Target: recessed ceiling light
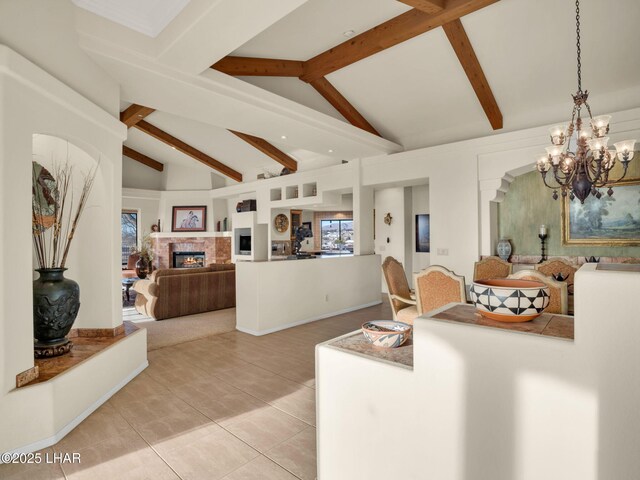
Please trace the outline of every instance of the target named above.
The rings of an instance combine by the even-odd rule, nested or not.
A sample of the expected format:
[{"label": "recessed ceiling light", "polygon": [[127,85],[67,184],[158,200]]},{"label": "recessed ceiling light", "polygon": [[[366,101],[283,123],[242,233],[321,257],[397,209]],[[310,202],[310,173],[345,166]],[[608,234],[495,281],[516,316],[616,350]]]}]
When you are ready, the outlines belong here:
[{"label": "recessed ceiling light", "polygon": [[287,137],[286,135],[282,135],[281,138],[282,139],[284,140],[288,138]]},{"label": "recessed ceiling light", "polygon": [[348,30],[344,32],[343,33],[344,36],[349,38],[355,35],[355,31],[353,30]]},{"label": "recessed ceiling light", "polygon": [[333,151],[334,150],[330,149],[329,148],[328,153],[333,153]]}]

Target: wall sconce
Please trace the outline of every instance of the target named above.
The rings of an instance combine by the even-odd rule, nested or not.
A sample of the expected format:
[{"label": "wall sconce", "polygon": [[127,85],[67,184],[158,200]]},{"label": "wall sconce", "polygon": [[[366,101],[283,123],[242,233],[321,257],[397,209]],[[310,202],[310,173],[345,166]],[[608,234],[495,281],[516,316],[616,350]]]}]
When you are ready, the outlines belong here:
[{"label": "wall sconce", "polygon": [[391,225],[392,221],[392,217],[390,213],[387,213],[384,218],[384,223],[388,225]]}]

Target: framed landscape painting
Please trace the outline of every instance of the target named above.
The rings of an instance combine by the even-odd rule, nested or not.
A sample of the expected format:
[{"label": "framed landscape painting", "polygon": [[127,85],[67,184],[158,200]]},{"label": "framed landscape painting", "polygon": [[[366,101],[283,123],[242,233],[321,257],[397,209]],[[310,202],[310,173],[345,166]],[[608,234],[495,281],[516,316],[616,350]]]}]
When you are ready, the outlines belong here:
[{"label": "framed landscape painting", "polygon": [[630,180],[613,186],[614,193],[611,198],[604,191],[601,200],[590,195],[582,205],[576,198],[573,202],[565,197],[563,203],[562,240],[564,245],[608,245],[629,246],[640,245],[640,180]]},{"label": "framed landscape painting", "polygon": [[191,232],[206,231],[206,206],[173,206],[172,225],[172,232]]},{"label": "framed landscape painting", "polygon": [[422,253],[426,253],[430,252],[430,221],[429,214],[417,214],[416,217],[415,234],[416,232],[416,252]]}]

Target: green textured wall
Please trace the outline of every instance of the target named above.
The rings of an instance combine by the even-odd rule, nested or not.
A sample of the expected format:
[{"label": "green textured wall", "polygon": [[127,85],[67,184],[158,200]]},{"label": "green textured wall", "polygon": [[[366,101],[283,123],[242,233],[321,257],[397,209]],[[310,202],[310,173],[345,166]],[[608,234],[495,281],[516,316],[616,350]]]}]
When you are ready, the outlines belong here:
[{"label": "green textured wall", "polygon": [[[518,177],[513,181],[503,201],[499,203],[498,210],[499,232],[500,238],[510,238],[513,249],[513,254],[524,255],[540,255],[540,242],[538,235],[540,225],[545,224],[548,230],[547,247],[548,256],[623,256],[640,257],[640,247],[618,247],[562,246],[561,221],[562,203],[561,199],[553,200],[552,191],[544,186],[538,172],[534,171]],[[640,152],[636,152],[629,168],[627,178],[640,178]]]}]

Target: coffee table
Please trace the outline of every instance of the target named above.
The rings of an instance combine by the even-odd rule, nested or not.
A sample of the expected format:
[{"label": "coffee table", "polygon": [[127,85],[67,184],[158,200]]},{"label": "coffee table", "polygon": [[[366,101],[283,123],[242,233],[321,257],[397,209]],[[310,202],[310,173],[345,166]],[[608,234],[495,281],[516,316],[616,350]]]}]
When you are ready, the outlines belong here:
[{"label": "coffee table", "polygon": [[125,291],[126,300],[130,302],[130,292],[129,294],[130,289],[136,281],[140,280],[137,276],[132,278],[123,278],[121,284],[122,282],[122,286]]}]

